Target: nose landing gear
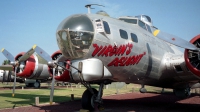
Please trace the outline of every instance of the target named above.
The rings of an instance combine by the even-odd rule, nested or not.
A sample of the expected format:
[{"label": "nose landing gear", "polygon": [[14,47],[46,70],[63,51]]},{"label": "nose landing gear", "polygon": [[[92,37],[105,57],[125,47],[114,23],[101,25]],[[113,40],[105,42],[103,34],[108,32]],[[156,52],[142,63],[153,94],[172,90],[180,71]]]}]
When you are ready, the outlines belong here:
[{"label": "nose landing gear", "polygon": [[99,110],[102,106],[103,102],[102,99],[103,91],[104,83],[101,83],[99,87],[99,91],[95,90],[97,89],[91,88],[87,88],[84,92],[82,96],[82,101],[81,99],[82,104],[82,108],[85,109],[92,111],[97,109]]},{"label": "nose landing gear", "polygon": [[140,89],[140,93],[146,93],[147,91],[145,87],[144,88],[144,84],[142,84]]}]

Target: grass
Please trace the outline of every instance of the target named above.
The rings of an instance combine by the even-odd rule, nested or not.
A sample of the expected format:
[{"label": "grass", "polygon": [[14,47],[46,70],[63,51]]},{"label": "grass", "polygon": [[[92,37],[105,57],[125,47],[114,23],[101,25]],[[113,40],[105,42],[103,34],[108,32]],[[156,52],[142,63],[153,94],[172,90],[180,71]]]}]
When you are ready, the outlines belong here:
[{"label": "grass", "polygon": [[[0,87],[10,87],[11,89],[0,90],[0,109],[8,108],[12,108],[17,107],[31,105],[35,105],[35,97],[39,97],[39,100],[40,104],[45,103],[49,103],[50,89],[46,88],[47,89],[16,89],[14,98],[10,95],[12,95],[12,83],[11,83],[7,85],[3,84],[0,84]],[[74,100],[81,99],[82,95],[86,88],[83,86],[80,88],[79,86],[75,86],[75,88],[65,87],[67,88],[55,88],[54,93],[54,102],[63,102],[70,101],[71,99],[71,94],[74,94]],[[111,87],[108,89],[104,89],[103,95],[105,96],[112,95],[117,93],[120,94],[132,92],[134,87],[134,92],[138,92],[140,87],[142,86],[134,84],[128,84],[130,85],[125,85],[125,86],[119,89],[114,88],[116,87]],[[161,92],[162,89],[160,88],[151,87],[147,86],[146,89],[155,92]],[[98,89],[98,86],[96,85],[91,86]],[[16,86],[24,86],[23,84],[19,84]],[[42,84],[42,86],[47,86],[47,84]],[[169,91],[171,91],[170,89]]]},{"label": "grass", "polygon": [[[50,91],[51,90],[47,88],[45,89],[16,89],[14,98],[13,96],[12,98],[12,86],[10,90],[6,89],[7,90],[0,90],[0,109],[7,108],[20,107],[18,106],[34,105],[35,103],[35,97],[39,97],[39,100],[40,104],[43,103],[48,103],[49,101]],[[82,95],[82,94],[85,89],[84,87],[80,88],[77,88],[72,90],[71,88],[56,88],[54,91],[54,102],[60,102],[69,101],[71,98],[71,94],[74,94],[75,98],[76,99],[80,99]]]}]

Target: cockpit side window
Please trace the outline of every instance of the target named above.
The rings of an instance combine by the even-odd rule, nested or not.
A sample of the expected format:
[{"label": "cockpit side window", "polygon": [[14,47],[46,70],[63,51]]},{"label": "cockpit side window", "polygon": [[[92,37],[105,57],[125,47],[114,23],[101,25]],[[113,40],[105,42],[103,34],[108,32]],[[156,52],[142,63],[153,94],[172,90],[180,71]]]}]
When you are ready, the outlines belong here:
[{"label": "cockpit side window", "polygon": [[146,24],[147,28],[150,33],[152,33],[150,26]]},{"label": "cockpit side window", "polygon": [[127,32],[121,29],[120,30],[119,29],[121,38],[126,39],[128,39],[128,35]]},{"label": "cockpit side window", "polygon": [[121,18],[119,19],[125,22],[133,24],[137,24],[137,19],[129,19]]},{"label": "cockpit side window", "polygon": [[144,29],[147,30],[146,27],[145,23],[139,20],[139,21],[138,25]]},{"label": "cockpit side window", "polygon": [[105,21],[103,21],[104,28],[106,33],[109,34],[111,33],[110,30],[108,23]]},{"label": "cockpit side window", "polygon": [[138,39],[136,34],[132,33],[131,34],[131,40],[136,43],[138,43]]}]

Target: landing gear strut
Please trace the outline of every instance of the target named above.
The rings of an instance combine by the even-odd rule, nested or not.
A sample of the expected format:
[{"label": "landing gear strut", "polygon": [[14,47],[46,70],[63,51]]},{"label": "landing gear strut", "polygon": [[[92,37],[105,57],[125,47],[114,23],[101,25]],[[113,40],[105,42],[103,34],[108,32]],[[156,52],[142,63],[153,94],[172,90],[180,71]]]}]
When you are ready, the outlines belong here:
[{"label": "landing gear strut", "polygon": [[102,103],[102,99],[103,91],[104,83],[101,83],[99,87],[99,91],[97,91],[97,90],[93,88],[89,88],[85,90],[82,96],[82,102],[81,100],[82,104],[82,108],[84,109],[91,110],[91,111],[97,109],[99,109],[101,106],[103,102]]}]

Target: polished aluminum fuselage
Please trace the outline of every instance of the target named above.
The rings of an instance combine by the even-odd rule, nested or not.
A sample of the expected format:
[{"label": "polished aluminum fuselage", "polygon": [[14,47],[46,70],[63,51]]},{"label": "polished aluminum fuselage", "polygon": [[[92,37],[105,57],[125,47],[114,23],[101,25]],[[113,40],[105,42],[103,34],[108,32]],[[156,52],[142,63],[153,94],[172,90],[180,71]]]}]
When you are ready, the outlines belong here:
[{"label": "polished aluminum fuselage", "polygon": [[[71,56],[66,52],[71,50],[66,46],[61,39],[57,37],[58,44],[60,49],[65,57],[69,59],[73,62],[73,60],[81,60],[93,58],[97,58],[103,62],[104,67],[106,67],[111,74],[113,76],[108,79],[115,81],[130,83],[134,83],[143,84],[154,86],[165,87],[173,88],[180,85],[185,86],[188,84],[192,84],[197,82],[198,80],[187,68],[185,64],[184,55],[175,46],[168,43],[154,36],[149,32],[145,30],[136,24],[127,23],[118,19],[104,16],[95,14],[82,14],[73,16],[78,16],[83,15],[87,17],[91,20],[94,29],[92,42],[89,48],[87,53],[86,53],[81,57]],[[110,34],[103,33],[97,31],[95,24],[95,20],[97,20],[100,19],[107,22],[109,26],[110,30]],[[128,36],[128,39],[121,38],[119,30],[123,30],[127,32]],[[132,33],[136,34],[139,42],[132,42],[130,35]],[[62,24],[66,21],[64,20],[60,25],[56,31],[63,30]],[[113,52],[117,49],[120,52]],[[177,65],[180,68],[176,68]],[[87,69],[92,69],[91,67]]]}]

